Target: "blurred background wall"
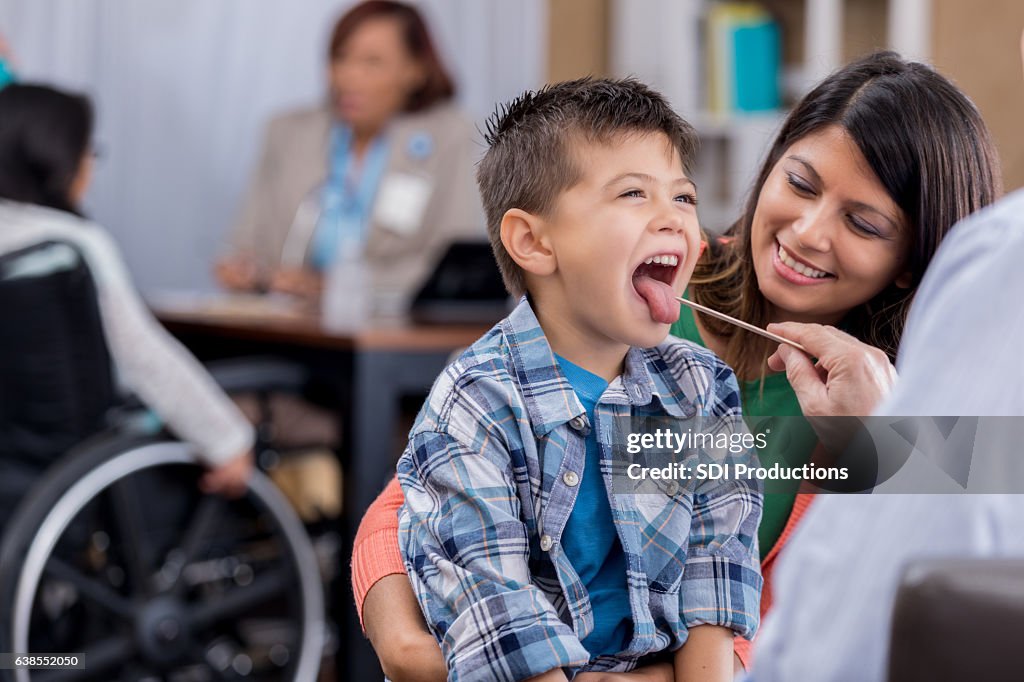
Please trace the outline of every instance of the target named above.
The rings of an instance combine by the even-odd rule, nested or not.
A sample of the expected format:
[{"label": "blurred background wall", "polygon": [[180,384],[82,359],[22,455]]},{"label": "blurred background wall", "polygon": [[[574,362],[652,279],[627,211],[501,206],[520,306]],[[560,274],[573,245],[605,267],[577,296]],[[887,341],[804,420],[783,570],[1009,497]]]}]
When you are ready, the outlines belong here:
[{"label": "blurred background wall", "polygon": [[[98,140],[102,150],[95,186],[86,205],[90,213],[116,234],[142,291],[170,288],[213,288],[209,270],[235,214],[259,148],[267,118],[289,107],[315,102],[323,93],[325,45],[330,26],[353,0],[0,0],[0,30],[13,46],[23,78],[43,80],[91,93],[99,109]],[[702,191],[701,220],[708,229],[724,229],[737,214],[765,146],[790,105],[812,84],[845,61],[873,49],[890,47],[935,65],[974,98],[993,132],[1002,158],[1007,190],[1024,187],[1024,85],[1018,47],[1024,20],[1024,0],[762,0],[755,4],[777,36],[777,106],[752,112],[713,104],[709,91],[714,80],[711,16],[721,17],[723,6],[752,5],[721,0],[418,0],[460,85],[460,102],[479,124],[498,102],[542,83],[587,75],[635,75],[661,88],[704,139],[696,173]]]}]

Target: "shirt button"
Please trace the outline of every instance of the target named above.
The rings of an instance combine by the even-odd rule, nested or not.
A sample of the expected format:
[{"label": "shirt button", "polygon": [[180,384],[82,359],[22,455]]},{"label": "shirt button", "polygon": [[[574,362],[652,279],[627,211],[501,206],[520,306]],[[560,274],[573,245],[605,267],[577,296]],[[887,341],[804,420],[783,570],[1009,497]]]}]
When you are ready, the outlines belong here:
[{"label": "shirt button", "polygon": [[584,416],[579,415],[569,420],[569,425],[573,430],[578,431],[582,431],[586,426],[586,420]]},{"label": "shirt button", "polygon": [[579,482],[579,477],[577,473],[573,471],[568,471],[564,473],[563,478],[564,483],[569,486],[572,487],[576,486]]},{"label": "shirt button", "polygon": [[540,546],[542,550],[546,552],[550,551],[553,545],[553,540],[548,534],[543,534],[540,540]]},{"label": "shirt button", "polygon": [[664,489],[665,494],[671,497],[675,496],[679,490],[679,485],[677,481],[672,480],[667,483]]}]

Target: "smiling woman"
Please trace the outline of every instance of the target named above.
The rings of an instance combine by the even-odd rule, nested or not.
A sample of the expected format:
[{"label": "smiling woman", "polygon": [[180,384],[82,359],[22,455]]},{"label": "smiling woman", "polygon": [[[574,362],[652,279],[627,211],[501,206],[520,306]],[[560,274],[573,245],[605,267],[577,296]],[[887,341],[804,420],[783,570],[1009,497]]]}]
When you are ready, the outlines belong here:
[{"label": "smiling woman", "polygon": [[[1001,192],[998,162],[987,129],[973,104],[949,81],[926,66],[882,52],[850,64],[823,81],[791,113],[770,150],[751,193],[744,215],[696,266],[687,295],[695,301],[761,328],[773,322],[831,324],[815,330],[830,338],[830,353],[842,354],[886,382],[896,375],[891,366],[915,290],[940,241],[956,222],[995,200]],[[671,333],[713,348],[739,375],[745,416],[763,419],[805,413],[806,396],[795,392],[786,373],[773,374],[767,362],[777,343],[687,308]],[[795,485],[768,487],[759,534],[765,588],[762,598],[762,614],[771,607],[774,561],[813,497],[799,494]],[[764,466],[778,462],[797,467],[809,461],[818,441],[809,425],[796,419],[775,428],[772,446],[758,453]],[[864,385],[859,391],[864,394],[858,414],[869,413],[874,402]],[[747,666],[750,644],[736,640],[736,651]]]},{"label": "smiling woman", "polygon": [[850,309],[876,296],[890,284],[905,291],[913,281],[905,262],[912,237],[902,209],[885,191],[848,133],[840,125],[831,125],[794,143],[768,176],[752,222],[751,246],[754,267],[762,294],[774,303],[773,321],[785,320],[839,324]]},{"label": "smiling woman", "polygon": [[[925,65],[906,62],[893,53],[881,52],[850,64],[811,91],[786,120],[761,169],[742,218],[732,227],[726,244],[712,244],[709,257],[697,264],[690,292],[695,301],[758,326],[781,321],[812,322],[836,326],[894,358],[903,324],[917,284],[942,238],[957,221],[993,201],[1001,192],[998,160],[986,128],[976,108],[952,83]],[[702,336],[744,380],[760,379],[767,372],[766,359],[775,348],[772,343],[703,315],[696,319]]]}]

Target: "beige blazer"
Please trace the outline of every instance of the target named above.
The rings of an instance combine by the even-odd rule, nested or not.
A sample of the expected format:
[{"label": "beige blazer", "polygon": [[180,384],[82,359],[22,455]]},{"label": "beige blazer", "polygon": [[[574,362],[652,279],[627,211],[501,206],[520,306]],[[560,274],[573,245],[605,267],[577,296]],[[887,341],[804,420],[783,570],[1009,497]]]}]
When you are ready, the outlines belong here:
[{"label": "beige blazer", "polygon": [[[442,104],[425,111],[400,116],[388,127],[389,155],[373,207],[365,254],[375,294],[394,296],[406,303],[430,271],[448,243],[455,238],[486,239],[485,224],[474,177],[474,164],[479,149],[473,142],[473,128],[452,104]],[[328,173],[330,114],[326,107],[293,111],[273,119],[269,124],[262,155],[229,242],[236,253],[250,255],[266,271],[303,265],[307,257],[318,210],[317,193]],[[408,200],[412,204],[426,202],[421,211],[398,210],[399,219],[395,220],[395,207],[382,204]],[[415,191],[409,192],[410,178]]]}]

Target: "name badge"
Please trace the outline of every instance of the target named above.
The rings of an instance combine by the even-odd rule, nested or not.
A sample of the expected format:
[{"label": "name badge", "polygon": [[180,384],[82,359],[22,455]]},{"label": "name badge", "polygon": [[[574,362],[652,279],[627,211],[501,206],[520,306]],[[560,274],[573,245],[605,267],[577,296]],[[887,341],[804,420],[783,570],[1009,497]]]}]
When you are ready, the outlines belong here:
[{"label": "name badge", "polygon": [[408,236],[418,231],[422,223],[424,213],[432,193],[432,183],[424,177],[406,173],[391,173],[382,180],[375,203],[373,217],[374,222],[401,235]]}]

